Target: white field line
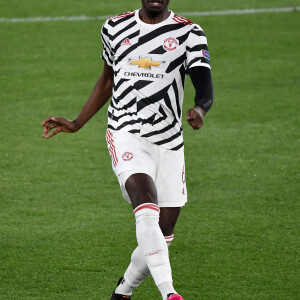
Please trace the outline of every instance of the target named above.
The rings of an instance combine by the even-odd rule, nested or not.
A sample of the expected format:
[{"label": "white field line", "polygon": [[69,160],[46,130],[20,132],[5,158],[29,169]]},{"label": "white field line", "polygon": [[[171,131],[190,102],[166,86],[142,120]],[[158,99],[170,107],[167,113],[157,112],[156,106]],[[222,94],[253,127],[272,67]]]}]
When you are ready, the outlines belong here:
[{"label": "white field line", "polygon": [[[280,13],[287,12],[300,11],[300,6],[295,7],[270,8],[252,9],[234,10],[202,12],[201,11],[187,12],[181,12],[180,15],[188,17],[191,16],[204,16],[227,15],[237,15],[248,14],[271,13]],[[112,16],[94,16],[96,17],[88,16],[58,16],[56,17],[39,17],[17,18],[0,18],[0,22],[13,23],[39,22],[47,22],[68,21],[87,21],[104,20]]]}]

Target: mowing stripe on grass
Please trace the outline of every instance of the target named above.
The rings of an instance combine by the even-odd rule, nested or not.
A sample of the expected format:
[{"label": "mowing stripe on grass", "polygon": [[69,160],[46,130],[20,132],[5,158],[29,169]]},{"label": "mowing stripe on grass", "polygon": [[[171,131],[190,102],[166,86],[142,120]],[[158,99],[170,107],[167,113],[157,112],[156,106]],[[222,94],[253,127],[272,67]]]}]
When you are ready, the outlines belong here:
[{"label": "mowing stripe on grass", "polygon": [[[280,13],[287,12],[300,11],[300,6],[295,7],[291,7],[273,8],[251,9],[237,10],[215,11],[205,12],[198,11],[192,12],[181,12],[180,15],[187,16],[203,16],[226,15],[238,15],[247,14],[270,13]],[[104,20],[112,16],[105,15],[107,16],[73,16],[41,17],[16,18],[0,18],[0,22],[16,23],[35,22],[46,22],[69,21],[85,21]]]}]

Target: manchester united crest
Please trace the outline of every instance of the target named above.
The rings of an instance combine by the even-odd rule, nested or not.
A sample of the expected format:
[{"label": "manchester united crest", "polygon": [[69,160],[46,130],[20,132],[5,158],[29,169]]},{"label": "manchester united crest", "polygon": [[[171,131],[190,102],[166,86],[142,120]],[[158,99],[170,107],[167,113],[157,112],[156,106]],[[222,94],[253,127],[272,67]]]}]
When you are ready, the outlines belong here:
[{"label": "manchester united crest", "polygon": [[133,158],[133,154],[130,152],[125,152],[122,156],[122,157],[124,161],[128,161],[132,159]]},{"label": "manchester united crest", "polygon": [[165,40],[163,45],[164,49],[168,51],[172,51],[176,50],[179,44],[178,40],[174,38],[170,37]]}]

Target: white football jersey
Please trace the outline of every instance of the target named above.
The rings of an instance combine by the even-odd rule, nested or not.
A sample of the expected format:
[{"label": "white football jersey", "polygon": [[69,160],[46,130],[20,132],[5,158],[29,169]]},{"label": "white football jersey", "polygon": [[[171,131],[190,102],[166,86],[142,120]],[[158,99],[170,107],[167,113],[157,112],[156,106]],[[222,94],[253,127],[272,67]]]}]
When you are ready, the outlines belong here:
[{"label": "white football jersey", "polygon": [[113,130],[124,131],[139,135],[156,144],[172,150],[177,150],[183,147],[182,126],[182,108],[184,93],[185,78],[190,68],[201,66],[210,68],[209,55],[206,36],[200,26],[171,12],[168,18],[159,24],[148,24],[141,21],[139,17],[139,9],[109,19],[104,23],[101,33],[103,48],[102,58],[114,69],[114,83],[112,99],[108,109],[108,128]]}]

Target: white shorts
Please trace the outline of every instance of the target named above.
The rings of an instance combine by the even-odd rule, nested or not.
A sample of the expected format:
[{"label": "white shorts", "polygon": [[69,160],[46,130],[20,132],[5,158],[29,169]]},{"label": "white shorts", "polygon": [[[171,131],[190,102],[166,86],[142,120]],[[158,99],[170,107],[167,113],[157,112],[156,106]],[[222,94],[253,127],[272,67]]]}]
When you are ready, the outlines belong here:
[{"label": "white shorts", "polygon": [[125,186],[126,180],[132,175],[136,173],[143,173],[151,176],[156,186],[157,191],[158,203],[160,207],[183,207],[187,201],[187,192],[185,176],[184,150],[182,149],[175,151],[153,144],[144,138],[135,135],[128,132],[107,130],[106,135],[107,145],[112,161],[112,168],[118,179],[124,199],[131,204],[130,199],[126,191]]}]

